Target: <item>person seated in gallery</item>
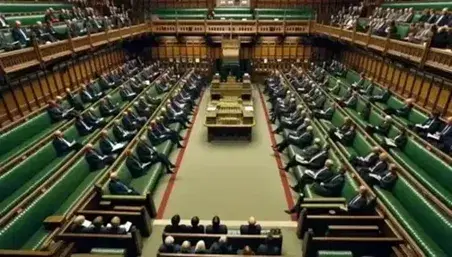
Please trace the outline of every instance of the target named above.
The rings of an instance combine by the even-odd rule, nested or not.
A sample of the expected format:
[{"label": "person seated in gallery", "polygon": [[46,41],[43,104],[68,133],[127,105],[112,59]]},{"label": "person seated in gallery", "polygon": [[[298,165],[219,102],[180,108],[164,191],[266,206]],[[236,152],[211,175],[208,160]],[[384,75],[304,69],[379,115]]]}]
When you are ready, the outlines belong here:
[{"label": "person seated in gallery", "polygon": [[313,116],[319,119],[330,120],[331,120],[335,111],[335,107],[336,108],[334,104],[330,104],[332,105],[328,105],[326,108],[322,109],[313,110]]},{"label": "person seated in gallery", "polygon": [[90,233],[94,233],[101,234],[108,233],[108,231],[106,227],[104,225],[104,221],[102,216],[98,216],[94,218],[91,224],[88,228],[88,232]]},{"label": "person seated in gallery", "polygon": [[200,220],[198,216],[193,216],[191,220],[191,226],[187,226],[186,229],[185,233],[198,234],[203,234],[205,233],[205,229],[204,226],[199,224]]},{"label": "person seated in gallery", "polygon": [[80,96],[83,102],[86,103],[93,103],[97,101],[98,99],[88,90],[86,86],[82,84],[80,87]]},{"label": "person seated in gallery", "polygon": [[161,101],[162,103],[162,99],[161,97],[155,96],[151,94],[145,94],[145,98],[146,102],[152,105],[156,106],[160,105]]},{"label": "person seated in gallery", "polygon": [[220,220],[219,216],[214,216],[212,219],[212,224],[206,226],[206,234],[226,234],[228,233],[228,229],[226,225],[221,224],[221,220]]},{"label": "person seated in gallery", "polygon": [[130,228],[131,227],[127,228],[127,226],[121,225],[121,220],[118,216],[114,216],[106,227],[107,233],[112,234],[126,234]]},{"label": "person seated in gallery", "polygon": [[194,254],[200,254],[198,255],[205,254],[209,254],[209,250],[205,248],[207,247],[206,246],[204,240],[199,240],[196,244],[194,250]]},{"label": "person seated in gallery", "polygon": [[297,162],[297,160],[309,160],[314,156],[319,153],[322,149],[322,143],[320,139],[321,138],[315,138],[312,145],[309,146],[303,149],[302,149],[300,153],[296,153],[289,161],[287,165],[289,166],[289,167],[285,166],[284,170],[288,171],[288,170],[292,164],[292,166],[297,164],[293,164]]},{"label": "person seated in gallery", "polygon": [[371,173],[375,174],[380,175],[385,172],[388,168],[389,165],[387,161],[388,160],[388,156],[387,153],[380,153],[377,161],[374,165],[366,167],[361,167],[357,169],[359,174],[362,176],[364,175],[362,174],[367,174]]},{"label": "person seated in gallery", "polygon": [[334,96],[334,98],[338,103],[339,101],[339,103],[344,101],[349,98],[352,94],[354,92],[352,88],[347,88],[346,92],[341,96]]},{"label": "person seated in gallery", "polygon": [[371,103],[375,103],[378,102],[382,103],[386,103],[391,95],[391,93],[389,89],[384,89],[380,94],[369,96],[368,99]]},{"label": "person seated in gallery", "polygon": [[255,217],[251,216],[248,221],[248,224],[246,225],[241,225],[240,228],[240,234],[243,235],[260,235],[261,233],[261,226],[258,224],[257,223]]},{"label": "person seated in gallery", "polygon": [[126,161],[126,165],[129,171],[133,178],[138,178],[145,175],[149,170],[150,166],[154,163],[150,162],[145,162],[141,161],[138,157],[136,157],[132,151],[133,150],[126,150],[125,154],[127,157]]},{"label": "person seated in gallery", "polygon": [[366,187],[360,185],[358,194],[350,200],[347,204],[343,209],[351,214],[365,214],[374,211],[375,206],[376,202],[376,198],[372,196],[371,195]]},{"label": "person seated in gallery", "polygon": [[124,149],[127,144],[127,142],[117,142],[113,139],[110,138],[107,130],[102,130],[100,136],[101,137],[99,143],[100,149],[102,153],[106,154],[110,154],[119,153]]},{"label": "person seated in gallery", "polygon": [[128,86],[124,85],[120,85],[122,86],[119,86],[120,90],[120,95],[123,101],[130,101],[135,98],[136,95],[137,97],[137,94],[131,90]]},{"label": "person seated in gallery", "polygon": [[152,144],[152,145],[156,146],[168,140],[169,140],[179,148],[184,148],[179,139],[179,137],[172,133],[164,133],[160,132],[157,128],[157,124],[155,120],[153,120],[147,128],[147,131],[149,140]]},{"label": "person seated in gallery", "polygon": [[365,156],[355,156],[351,158],[350,162],[353,166],[357,168],[364,167],[370,167],[374,165],[375,165],[379,158],[380,152],[381,154],[381,149],[378,147],[373,147],[370,153]]},{"label": "person seated in gallery", "polygon": [[112,154],[106,155],[101,153],[96,149],[94,148],[92,144],[87,144],[85,147],[85,159],[93,171],[102,169],[109,165],[113,164],[117,156],[118,155]]},{"label": "person seated in gallery", "polygon": [[176,244],[174,238],[171,236],[167,236],[164,241],[162,245],[161,244],[157,252],[164,253],[177,253],[180,251],[180,247]]},{"label": "person seated in gallery", "polygon": [[14,41],[19,43],[20,47],[22,48],[27,47],[31,45],[31,40],[29,36],[28,36],[26,32],[21,26],[21,22],[17,20],[15,22],[15,26],[11,31],[11,35]]},{"label": "person seated in gallery", "polygon": [[103,90],[106,90],[111,89],[115,87],[116,83],[113,78],[113,77],[106,73],[104,73],[99,76],[99,84]]},{"label": "person seated in gallery", "polygon": [[186,106],[183,106],[191,110],[195,105],[195,99],[192,98],[190,94],[189,94],[185,91],[179,89],[177,90],[176,91],[176,95],[173,99],[174,102],[175,100],[175,103],[180,105],[182,104]]},{"label": "person seated in gallery", "polygon": [[110,178],[108,186],[110,193],[114,195],[139,195],[139,193],[135,191],[136,190],[132,188],[125,184],[119,179],[118,174],[117,172],[113,172],[111,173],[110,174]]},{"label": "person seated in gallery", "polygon": [[335,127],[330,129],[328,133],[330,138],[334,141],[340,141],[341,143],[346,142],[347,144],[345,145],[349,145],[353,140],[355,133],[354,134],[355,129],[355,125],[349,117],[346,117],[343,123],[339,128]]},{"label": "person seated in gallery", "polygon": [[136,114],[132,109],[133,108],[129,108],[124,112],[123,119],[123,124],[125,127],[125,128],[130,130],[134,128],[134,129],[138,129],[140,128],[146,123],[147,119],[146,117],[143,117]]},{"label": "person seated in gallery", "polygon": [[243,249],[239,249],[236,253],[237,255],[244,256],[251,255],[255,255],[255,253],[251,248],[249,245],[245,245]]},{"label": "person seated in gallery", "polygon": [[59,130],[57,130],[54,134],[54,138],[52,142],[58,156],[63,156],[69,152],[75,150],[75,151],[79,151],[83,146],[81,144],[74,140],[68,140],[65,138],[63,133]]},{"label": "person seated in gallery", "polygon": [[372,94],[375,87],[374,80],[373,78],[370,78],[368,84],[362,88],[356,91],[361,94],[361,95],[370,97]]},{"label": "person seated in gallery", "polygon": [[194,251],[194,249],[192,249],[190,241],[186,240],[184,241],[183,241],[180,248],[179,253],[184,254],[192,254]]},{"label": "person seated in gallery", "polygon": [[137,113],[138,117],[142,117],[149,118],[152,114],[154,112],[154,108],[152,106],[148,105],[145,104],[144,106],[139,104],[141,103],[138,101],[139,102],[135,102],[133,105],[134,108],[136,113]]},{"label": "person seated in gallery", "polygon": [[341,80],[337,80],[335,86],[331,88],[327,88],[326,90],[331,93],[335,95],[336,95],[340,92],[341,86],[342,81]]},{"label": "person seated in gallery", "polygon": [[79,111],[83,111],[85,108],[80,96],[78,93],[72,93],[70,89],[68,88],[65,89],[66,94],[66,98],[69,103],[75,110]]},{"label": "person seated in gallery", "polygon": [[442,130],[440,130],[433,134],[428,133],[427,135],[427,139],[437,145],[438,145],[439,148],[448,153],[450,151],[452,144],[452,116],[446,118],[446,123]]},{"label": "person seated in gallery", "polygon": [[324,167],[316,171],[317,170],[306,169],[301,177],[298,181],[296,185],[292,186],[290,188],[296,192],[302,192],[305,186],[305,185],[314,183],[315,182],[319,182],[317,183],[324,182],[334,176],[333,166],[334,164],[332,160],[328,159],[324,162]]},{"label": "person seated in gallery", "polygon": [[[273,92],[269,92],[269,97],[268,102],[273,103],[271,104],[275,103],[278,98],[284,99],[288,95],[290,95],[290,91],[285,87],[281,86],[283,85],[278,85]],[[273,111],[272,108],[269,110]]]},{"label": "person seated in gallery", "polygon": [[[303,122],[296,127],[292,130],[288,132],[288,135],[293,136],[299,136],[306,131],[306,128],[311,125],[311,120],[307,114],[308,113],[304,110],[301,115],[304,117]],[[279,127],[274,131],[279,133],[280,132],[284,129],[286,129],[287,128],[282,128],[282,130],[278,131],[277,131]],[[288,127],[287,129],[292,129]],[[291,126],[292,128],[294,127],[292,126]]]},{"label": "person seated in gallery", "polygon": [[418,134],[422,137],[426,137],[428,133],[433,134],[434,134],[441,128],[443,123],[441,120],[441,115],[440,111],[436,109],[432,111],[427,119],[422,123],[415,124],[414,126],[408,126],[410,127]]},{"label": "person seated in gallery", "polygon": [[166,155],[159,152],[157,150],[155,147],[147,143],[147,139],[145,135],[143,135],[138,141],[136,150],[138,157],[139,161],[143,163],[152,163],[150,164],[160,163],[165,167],[166,171],[167,174],[171,174],[173,173],[172,169],[176,167],[169,159]]},{"label": "person seated in gallery", "polygon": [[185,233],[187,230],[187,226],[182,224],[180,224],[181,220],[180,215],[176,214],[171,219],[171,224],[165,226],[164,231],[166,233]]},{"label": "person seated in gallery", "polygon": [[73,233],[89,233],[90,231],[88,223],[89,224],[91,224],[91,222],[86,220],[85,216],[81,215],[77,215],[79,216],[76,216],[72,223],[70,227],[70,231]]},{"label": "person seated in gallery", "polygon": [[323,92],[319,92],[321,93],[314,95],[316,96],[311,99],[313,100],[309,99],[308,98],[308,103],[307,103],[310,108],[316,110],[322,109],[324,106],[326,101],[326,97],[324,93]]},{"label": "person seated in gallery", "polygon": [[100,100],[99,111],[102,117],[105,117],[114,116],[118,115],[120,111],[118,106],[113,104],[109,98],[107,97]]},{"label": "person seated in gallery", "polygon": [[83,114],[84,121],[86,122],[88,126],[91,126],[95,128],[99,128],[105,126],[106,122],[104,118],[103,117],[99,117],[96,115],[94,107],[92,107],[85,112]]},{"label": "person seated in gallery", "polygon": [[386,137],[382,140],[384,140],[382,143],[383,148],[389,150],[390,148],[394,148],[403,149],[407,143],[408,141],[407,131],[405,127],[401,127],[400,130],[400,132],[393,138]]},{"label": "person seated in gallery", "polygon": [[86,87],[87,92],[89,92],[94,99],[99,100],[104,94],[103,92],[99,90],[96,86],[96,84],[92,79],[89,84]]},{"label": "person seated in gallery", "polygon": [[96,127],[89,125],[88,124],[88,123],[82,115],[79,115],[75,117],[75,126],[78,132],[81,136],[85,136],[91,133],[96,130]]},{"label": "person seated in gallery", "polygon": [[134,93],[139,94],[144,88],[143,84],[142,84],[136,80],[136,79],[132,77],[129,81],[130,81],[129,83],[130,87]]},{"label": "person seated in gallery", "polygon": [[397,179],[397,168],[395,164],[390,164],[386,170],[378,174],[376,173],[370,173],[362,174],[362,177],[365,182],[370,186],[378,185],[380,187],[385,189],[390,190],[395,183]]},{"label": "person seated in gallery", "polygon": [[183,127],[181,128],[185,129],[189,128],[191,123],[188,119],[187,115],[185,113],[181,112],[176,112],[173,108],[167,109],[171,106],[167,104],[166,109],[164,106],[161,110],[162,117],[162,121],[166,123],[164,124],[169,124],[178,123]]},{"label": "person seated in gallery", "polygon": [[299,136],[292,136],[290,135],[286,138],[281,141],[281,142],[274,146],[274,149],[278,151],[279,152],[283,152],[288,146],[292,144],[302,149],[306,147],[311,144],[314,138],[313,135],[313,130],[312,126],[307,126],[306,131]]},{"label": "person seated in gallery", "polygon": [[339,101],[338,103],[341,107],[345,108],[349,108],[354,109],[356,108],[358,102],[358,98],[359,96],[358,92],[354,91],[353,91],[349,97]]},{"label": "person seated in gallery", "polygon": [[155,80],[155,88],[158,94],[162,94],[169,91],[171,87],[172,86],[168,83],[166,83],[161,80],[157,80],[156,82]]},{"label": "person seated in gallery", "polygon": [[378,125],[367,125],[365,129],[369,134],[375,133],[380,135],[383,136],[387,136],[389,132],[393,122],[392,121],[392,117],[388,115],[386,116],[385,116],[382,122]]},{"label": "person seated in gallery", "polygon": [[290,98],[288,102],[282,101],[275,105],[273,112],[271,114],[270,121],[273,123],[275,123],[277,118],[283,117],[284,116],[288,116],[292,113],[296,111],[297,107],[296,101],[295,98]]},{"label": "person seated in gallery", "polygon": [[129,130],[125,129],[121,123],[121,120],[115,120],[113,124],[113,134],[118,141],[121,142],[129,141],[130,140],[136,135],[137,131],[135,128],[133,130]]},{"label": "person seated in gallery", "polygon": [[352,82],[351,88],[355,89],[353,90],[358,90],[363,89],[366,81],[365,72],[361,72],[360,75],[360,76],[359,80],[353,83]]},{"label": "person seated in gallery", "polygon": [[[300,112],[299,111],[293,112],[299,114],[292,119],[289,118],[285,119],[281,119],[281,120],[275,130],[272,131],[272,133],[278,134],[285,130],[286,129],[298,131],[304,131],[304,130],[308,125],[306,124],[310,123],[310,119],[306,118],[307,112],[308,111],[304,110]],[[307,123],[306,120],[307,119],[309,120]]]},{"label": "person seated in gallery", "polygon": [[329,178],[323,181],[319,182],[320,181],[315,181],[312,185],[312,189],[315,194],[320,196],[327,197],[338,197],[341,195],[345,182],[345,175],[346,171],[344,167],[338,168],[338,172]]},{"label": "person seated in gallery", "polygon": [[[307,150],[309,151],[311,146],[307,147],[306,148],[302,150],[301,154],[295,154],[293,158],[288,162],[284,168],[285,171],[287,171],[291,168],[299,165],[307,168],[314,169],[319,169],[323,167],[326,160],[328,159],[330,146],[327,142],[323,147],[318,147],[320,148],[319,150],[315,149],[316,153],[315,154],[311,156],[307,156],[303,155],[303,150]],[[316,144],[311,145],[316,147]]]},{"label": "person seated in gallery", "polygon": [[56,100],[52,100],[48,101],[48,106],[47,111],[52,121],[55,122],[61,121],[66,119],[67,120],[71,119],[77,116],[78,114],[74,109],[74,108],[67,109],[60,104],[55,101]]},{"label": "person seated in gallery", "polygon": [[233,252],[232,247],[230,244],[228,244],[227,236],[221,236],[218,241],[214,242],[211,246],[209,250],[211,254],[221,254],[225,255],[234,253]]},{"label": "person seated in gallery", "polygon": [[273,233],[269,233],[265,239],[265,241],[257,247],[256,254],[257,255],[279,255],[281,251],[281,249],[277,246],[276,246],[274,238],[272,234]]},{"label": "person seated in gallery", "polygon": [[58,41],[57,40],[53,35],[51,35],[44,30],[44,27],[41,21],[37,21],[35,25],[33,27],[32,25],[31,31],[39,42],[40,43],[46,44],[54,42]]},{"label": "person seated in gallery", "polygon": [[404,105],[402,107],[395,109],[397,108],[393,108],[389,107],[383,111],[389,115],[393,115],[404,118],[408,118],[414,105],[414,99],[410,98],[409,98],[404,101]]}]

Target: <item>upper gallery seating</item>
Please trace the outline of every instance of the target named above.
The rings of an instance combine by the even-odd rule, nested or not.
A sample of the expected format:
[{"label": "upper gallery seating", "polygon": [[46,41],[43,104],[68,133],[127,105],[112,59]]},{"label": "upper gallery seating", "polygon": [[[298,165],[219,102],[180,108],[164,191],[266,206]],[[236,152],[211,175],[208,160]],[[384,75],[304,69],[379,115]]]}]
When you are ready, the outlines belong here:
[{"label": "upper gallery seating", "polygon": [[208,10],[207,8],[185,9],[161,9],[153,10],[151,14],[152,15],[156,16],[160,19],[168,19],[172,20],[176,19],[187,20],[191,20],[206,19]]},{"label": "upper gallery seating", "polygon": [[214,9],[214,16],[213,14],[214,19],[219,20],[231,20],[229,19],[238,20],[252,20],[253,18],[253,14],[251,9],[250,8],[242,7],[217,7],[215,8]]},{"label": "upper gallery seating", "polygon": [[[333,15],[331,21],[332,25],[340,25],[347,29],[353,29],[357,23],[357,30],[366,32],[370,30],[372,34],[384,37],[388,36],[392,39],[397,39],[415,43],[425,43],[431,41],[431,46],[438,48],[450,48],[450,36],[449,32],[452,20],[448,9],[450,2],[436,2],[433,4],[429,3],[416,3],[416,5],[411,6],[401,3],[386,4],[376,8],[372,13],[365,14],[360,7],[356,6],[347,9],[343,8],[337,15]],[[367,15],[368,18],[362,18]]]},{"label": "upper gallery seating", "polygon": [[315,15],[312,9],[308,8],[286,9],[261,8],[260,8],[256,8],[254,11],[255,15],[255,18],[259,20],[272,20],[276,19],[281,20],[309,20],[314,19]]},{"label": "upper gallery seating", "polygon": [[[390,156],[383,160],[380,155],[380,160],[375,164],[365,164],[355,161],[357,156],[365,156],[372,152],[372,147],[377,147],[388,150],[388,146],[379,141],[369,138],[379,136],[385,126],[381,121],[375,123],[372,112],[368,115],[367,124],[373,124],[374,132],[371,132],[363,127],[361,114],[353,116],[343,109],[338,101],[343,101],[349,97],[340,98],[332,93],[336,91],[327,84],[325,88],[321,87],[324,78],[319,70],[315,70],[310,75],[298,74],[292,79],[295,90],[301,92],[305,89],[308,84],[314,89],[320,89],[314,99],[319,99],[324,95],[324,102],[320,109],[312,109],[314,115],[325,132],[330,131],[330,137],[338,147],[342,153],[346,155],[352,164],[357,170],[359,175],[368,185],[372,186],[377,196],[416,242],[419,247],[429,256],[445,256],[450,255],[450,248],[442,237],[447,237],[452,225],[447,213],[450,208],[449,200],[445,199],[447,207],[443,208],[438,202],[433,202],[431,198],[419,192],[425,190],[414,182],[409,172],[418,172],[420,177],[428,175],[421,170],[411,170],[407,173],[404,169],[401,159],[389,157],[393,155],[393,150],[398,147],[390,147],[389,152]],[[355,126],[355,135],[353,141],[345,141],[339,137],[331,135],[331,131],[338,131],[344,125],[346,120]],[[393,174],[394,169],[397,173],[397,178],[389,188],[383,181],[385,174]],[[416,151],[417,157],[425,162],[433,163],[434,157],[429,157],[429,151],[422,152]],[[374,170],[381,166],[382,161],[387,163],[386,168],[378,173]],[[450,173],[442,168],[433,173],[442,173],[446,176]],[[308,94],[302,96],[306,102],[312,101]],[[328,117],[320,110],[330,110]],[[315,77],[319,82],[309,83]],[[365,167],[371,168],[367,172]],[[407,141],[405,148],[410,144]],[[432,158],[430,162],[426,160]]]}]

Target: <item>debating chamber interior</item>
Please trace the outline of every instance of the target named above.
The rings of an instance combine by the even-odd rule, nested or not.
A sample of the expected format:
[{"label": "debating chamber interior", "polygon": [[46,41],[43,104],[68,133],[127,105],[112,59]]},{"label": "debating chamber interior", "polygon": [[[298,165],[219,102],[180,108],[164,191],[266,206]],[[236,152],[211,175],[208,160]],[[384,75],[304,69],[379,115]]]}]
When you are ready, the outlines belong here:
[{"label": "debating chamber interior", "polygon": [[452,257],[452,8],[452,1],[404,0],[63,0],[2,0],[0,4],[0,257],[132,257],[139,256],[180,257],[277,256],[300,257]]}]

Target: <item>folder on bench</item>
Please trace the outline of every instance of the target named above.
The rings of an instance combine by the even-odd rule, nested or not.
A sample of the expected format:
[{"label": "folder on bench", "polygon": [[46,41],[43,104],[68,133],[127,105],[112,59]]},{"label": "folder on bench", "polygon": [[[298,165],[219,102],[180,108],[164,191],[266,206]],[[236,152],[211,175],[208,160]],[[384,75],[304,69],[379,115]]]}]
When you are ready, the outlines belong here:
[{"label": "folder on bench", "polygon": [[389,138],[386,138],[384,139],[386,144],[393,147],[397,147],[397,144],[396,146],[395,141]]}]

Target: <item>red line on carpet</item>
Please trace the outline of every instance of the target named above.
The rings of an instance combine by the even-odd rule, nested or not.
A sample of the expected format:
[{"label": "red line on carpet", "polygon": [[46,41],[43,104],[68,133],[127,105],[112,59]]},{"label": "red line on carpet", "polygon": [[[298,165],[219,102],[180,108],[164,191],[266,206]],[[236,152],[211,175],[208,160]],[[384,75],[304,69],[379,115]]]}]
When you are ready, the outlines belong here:
[{"label": "red line on carpet", "polygon": [[[279,152],[274,150],[274,154],[276,162],[278,167],[282,185],[283,187],[288,209],[291,209],[294,205],[292,194],[290,190],[288,179],[286,173],[283,169],[284,168],[282,162]],[[262,93],[260,89],[257,90],[259,90],[259,94],[263,107],[266,120],[267,124],[268,131],[272,145],[276,145],[276,139],[272,131],[272,127],[269,114],[267,109],[266,102]],[[292,220],[295,221],[297,220],[296,214],[292,214],[291,217]]]},{"label": "red line on carpet", "polygon": [[183,157],[188,146],[189,141],[192,129],[196,121],[197,116],[202,99],[204,94],[204,89],[201,93],[199,98],[200,100],[197,107],[196,106],[194,114],[193,116],[192,125],[187,131],[186,136],[184,139],[184,148],[182,148],[178,154],[177,158],[175,163],[176,167],[168,183],[158,210],[156,219],[162,219],[170,196],[174,187],[174,185],[176,178],[178,172],[183,159]]}]

